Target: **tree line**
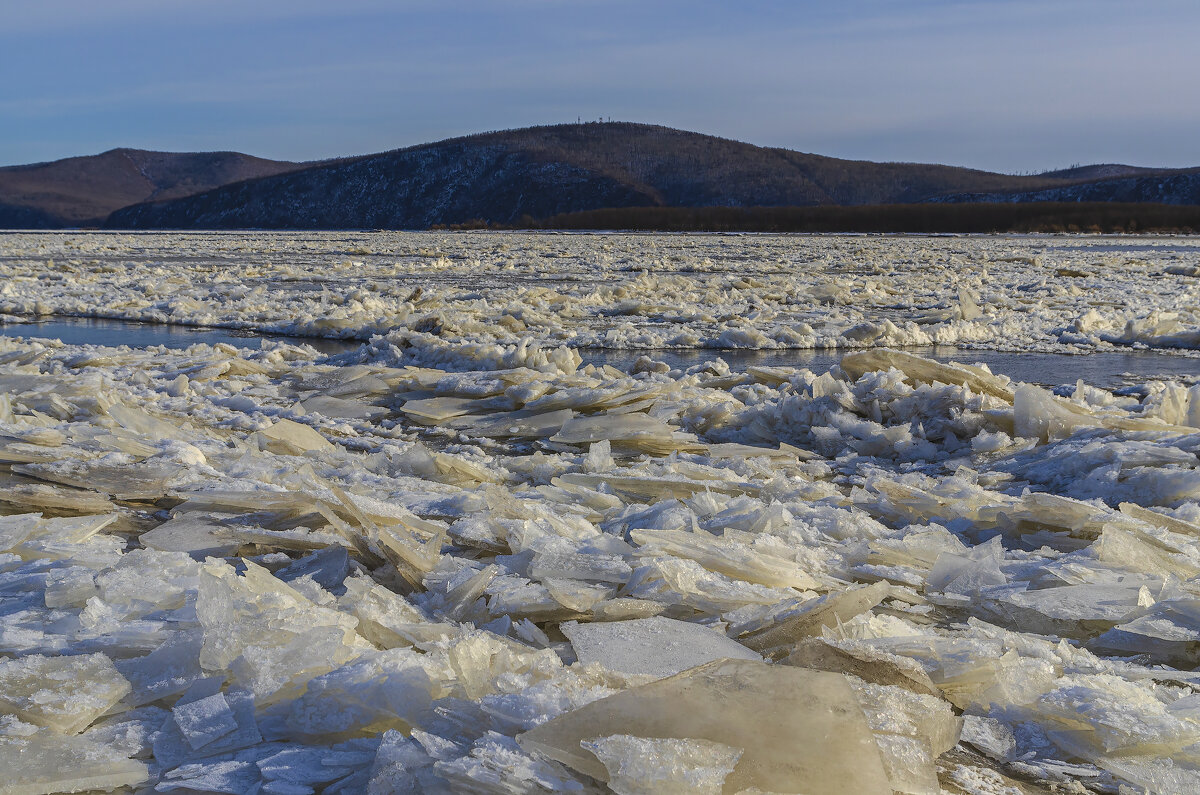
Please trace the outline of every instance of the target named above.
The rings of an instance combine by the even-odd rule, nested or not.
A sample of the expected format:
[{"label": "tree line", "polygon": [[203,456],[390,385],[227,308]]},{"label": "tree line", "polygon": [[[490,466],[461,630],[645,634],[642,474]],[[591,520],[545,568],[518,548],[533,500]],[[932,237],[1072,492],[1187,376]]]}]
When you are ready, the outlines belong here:
[{"label": "tree line", "polygon": [[602,230],[815,233],[828,232],[939,233],[1136,233],[1153,232],[1195,234],[1200,231],[1200,206],[1102,202],[1084,203],[1023,203],[903,204],[898,205],[778,207],[673,207],[651,206],[613,208],[567,213],[538,220],[525,215],[517,224],[502,227],[479,220],[453,226],[457,228],[504,228],[562,230]]}]

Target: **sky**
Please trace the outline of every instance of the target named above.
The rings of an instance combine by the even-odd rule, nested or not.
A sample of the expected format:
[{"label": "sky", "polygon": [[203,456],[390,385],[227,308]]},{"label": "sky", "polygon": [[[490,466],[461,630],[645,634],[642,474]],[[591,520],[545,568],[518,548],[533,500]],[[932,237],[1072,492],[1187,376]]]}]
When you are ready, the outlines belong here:
[{"label": "sky", "polygon": [[945,163],[1018,174],[1102,161],[1171,167],[1200,166],[1200,4],[1192,0],[831,0],[825,2],[733,0],[196,0],[0,0],[0,165],[19,164],[94,153],[121,146],[170,151],[234,150],[276,159],[309,160],[382,151],[480,131],[603,118],[661,124],[760,144],[853,159]]}]

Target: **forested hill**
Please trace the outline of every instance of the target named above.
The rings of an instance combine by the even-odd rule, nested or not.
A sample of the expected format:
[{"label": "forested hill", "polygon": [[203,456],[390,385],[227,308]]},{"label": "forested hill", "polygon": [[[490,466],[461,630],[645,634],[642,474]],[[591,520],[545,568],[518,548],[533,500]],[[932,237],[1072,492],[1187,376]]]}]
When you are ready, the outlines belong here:
[{"label": "forested hill", "polygon": [[[852,161],[765,147],[653,125],[625,123],[587,123],[529,128],[481,134],[320,165],[298,171],[226,186],[179,200],[138,205],[113,213],[107,224],[115,228],[419,228],[480,220],[503,224],[607,207],[655,206],[704,207],[851,205],[914,203],[969,194],[1003,194],[1053,189],[1098,181],[1091,173],[1012,176],[950,166]],[[1130,167],[1116,166],[1114,173],[1126,178]]]},{"label": "forested hill", "polygon": [[296,163],[268,160],[234,152],[182,153],[157,152],[134,149],[113,149],[98,155],[68,158],[50,162],[0,168],[0,227],[40,228],[100,224],[115,210],[138,202],[183,197],[226,184],[304,167]]},{"label": "forested hill", "polygon": [[105,225],[111,228],[420,228],[466,223],[516,224],[605,208],[654,207],[701,208],[856,206],[936,202],[1125,201],[1200,204],[1200,181],[1195,170],[1157,170],[1114,164],[1084,166],[1032,176],[1013,176],[951,166],[842,160],[651,125],[627,123],[586,123],[528,128],[480,134],[359,157],[303,164],[266,160],[233,152],[180,154],[118,149],[94,156],[0,169],[0,228]]}]

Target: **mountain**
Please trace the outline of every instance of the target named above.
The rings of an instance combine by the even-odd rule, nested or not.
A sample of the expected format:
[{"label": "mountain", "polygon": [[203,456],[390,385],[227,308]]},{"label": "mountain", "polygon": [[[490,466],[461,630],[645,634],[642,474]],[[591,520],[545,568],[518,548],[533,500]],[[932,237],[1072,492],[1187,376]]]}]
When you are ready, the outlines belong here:
[{"label": "mountain", "polygon": [[526,216],[538,218],[605,207],[654,206],[792,206],[912,203],[947,194],[1033,190],[1071,184],[1079,180],[1054,176],[1016,177],[950,166],[850,161],[755,145],[658,126],[627,123],[589,123],[528,128],[475,135],[319,165],[294,172],[230,185],[179,200],[147,203],[119,210],[106,223],[113,228],[418,228],[480,220],[510,224]]},{"label": "mountain", "polygon": [[1147,175],[1110,178],[1062,186],[1015,192],[989,192],[956,194],[938,197],[931,201],[962,203],[1031,202],[1106,202],[1151,203],[1174,205],[1200,205],[1200,169],[1152,171]]},{"label": "mountain", "polygon": [[1122,201],[1200,204],[1199,169],[1169,170],[1110,164],[1083,166],[1031,176],[1015,176],[941,165],[852,161],[751,144],[653,125],[611,122],[544,126],[479,134],[370,155],[304,164],[264,160],[234,153],[172,154],[117,149],[97,156],[0,169],[0,226],[57,226],[103,222],[107,228],[421,228],[464,223],[528,224],[534,220],[608,208],[797,207],[935,203],[1054,201]]},{"label": "mountain", "polygon": [[[183,199],[146,203],[116,211],[107,222],[113,228],[418,228],[483,220],[502,224],[608,207],[729,207],[902,204],[935,201],[1012,201],[1013,197],[1085,189],[1095,202],[1108,195],[1133,196],[1116,183],[1129,179],[1176,178],[1172,172],[1108,164],[1031,176],[1013,176],[940,165],[851,161],[750,144],[658,126],[627,123],[590,123],[537,127],[481,134],[319,165],[285,174],[229,185]],[[1184,191],[1149,199],[1200,203],[1200,196]]]},{"label": "mountain", "polygon": [[1044,172],[1038,176],[1047,177],[1055,177],[1084,180],[1094,180],[1165,173],[1169,173],[1173,169],[1159,169],[1118,164],[1096,164],[1092,165],[1077,165],[1066,169]]},{"label": "mountain", "polygon": [[100,224],[116,209],[145,201],[175,199],[233,182],[277,174],[301,168],[302,164],[268,160],[232,152],[196,153],[169,153],[127,149],[114,149],[98,155],[69,158],[50,162],[0,168],[0,228],[46,228]]}]

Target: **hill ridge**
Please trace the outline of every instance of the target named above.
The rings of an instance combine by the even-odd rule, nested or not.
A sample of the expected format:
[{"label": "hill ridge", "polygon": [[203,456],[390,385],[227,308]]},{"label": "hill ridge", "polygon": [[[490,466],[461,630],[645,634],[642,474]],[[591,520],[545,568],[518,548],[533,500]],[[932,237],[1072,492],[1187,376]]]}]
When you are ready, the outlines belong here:
[{"label": "hill ridge", "polygon": [[[478,132],[374,153],[308,163],[275,162],[234,152],[169,153],[120,147],[94,156],[0,168],[0,227],[7,217],[78,223],[102,223],[109,228],[416,228],[476,222],[507,224],[611,207],[762,207],[976,202],[1112,200],[1200,204],[1200,169],[1160,169],[1101,163],[1022,177],[948,165],[842,159],[639,122],[583,122]],[[92,179],[48,180],[50,190],[13,195],[14,175],[52,176],[68,164],[78,172],[96,171]],[[106,213],[94,196],[79,196],[89,184],[111,205]],[[110,167],[120,154],[129,164],[124,170]]]},{"label": "hill ridge", "polygon": [[269,160],[231,151],[215,152],[175,153],[117,147],[95,155],[78,156],[40,163],[0,167],[0,227],[28,226],[53,227],[99,225],[116,209],[152,199],[175,199],[255,176],[271,175],[305,167],[305,164]]}]

